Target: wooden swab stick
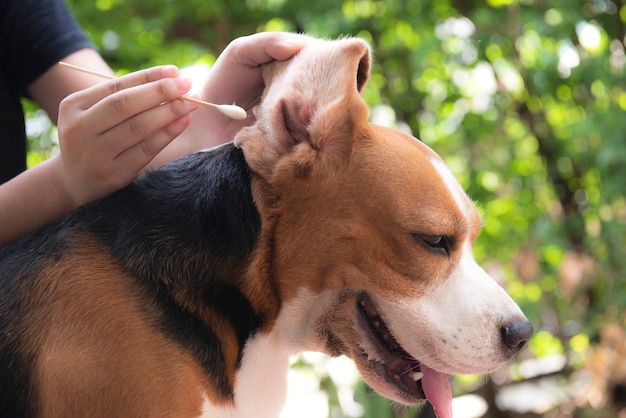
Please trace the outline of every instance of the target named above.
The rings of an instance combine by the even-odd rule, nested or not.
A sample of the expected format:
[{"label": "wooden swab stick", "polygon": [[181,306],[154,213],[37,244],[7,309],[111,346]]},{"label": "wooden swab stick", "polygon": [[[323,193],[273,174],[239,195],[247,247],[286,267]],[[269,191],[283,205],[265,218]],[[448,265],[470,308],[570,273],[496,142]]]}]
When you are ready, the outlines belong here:
[{"label": "wooden swab stick", "polygon": [[[241,107],[234,105],[219,105],[185,96],[181,96],[180,99],[216,109],[225,115],[232,119],[239,120],[244,120],[247,116],[246,111]],[[60,61],[59,65],[85,73],[109,79],[115,79],[115,77],[107,74],[102,73],[82,67]]]}]

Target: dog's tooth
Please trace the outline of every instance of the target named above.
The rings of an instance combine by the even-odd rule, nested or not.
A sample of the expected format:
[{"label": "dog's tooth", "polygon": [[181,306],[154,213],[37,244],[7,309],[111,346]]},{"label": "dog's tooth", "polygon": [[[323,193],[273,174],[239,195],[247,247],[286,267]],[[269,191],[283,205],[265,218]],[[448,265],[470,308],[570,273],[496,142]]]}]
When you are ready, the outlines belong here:
[{"label": "dog's tooth", "polygon": [[412,376],[413,380],[417,382],[418,381],[422,379],[424,375],[422,372],[413,372]]}]

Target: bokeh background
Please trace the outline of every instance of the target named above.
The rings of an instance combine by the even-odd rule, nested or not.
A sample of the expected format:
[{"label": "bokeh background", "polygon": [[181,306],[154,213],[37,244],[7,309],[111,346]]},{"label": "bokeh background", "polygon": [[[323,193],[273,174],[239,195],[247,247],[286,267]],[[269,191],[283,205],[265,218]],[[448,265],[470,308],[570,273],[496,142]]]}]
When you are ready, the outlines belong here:
[{"label": "bokeh background", "polygon": [[[622,0],[295,0],[96,0],[92,2],[68,0],[69,6],[109,64],[120,74],[163,63],[181,66],[210,65],[232,38],[268,30],[305,32],[319,37],[358,36],[372,43],[375,60],[372,77],[364,95],[372,109],[372,120],[410,131],[441,154],[483,213],[484,229],[475,246],[476,259],[516,298],[537,330],[528,347],[514,362],[488,376],[460,376],[452,378],[455,417],[626,417],[626,253],[626,87],[625,66],[626,6]],[[282,417],[367,417],[372,418],[433,416],[430,408],[403,408],[373,394],[358,378],[350,361],[307,353],[293,359],[289,402]],[[28,102],[29,165],[35,164],[57,151],[55,132],[42,112]]]}]

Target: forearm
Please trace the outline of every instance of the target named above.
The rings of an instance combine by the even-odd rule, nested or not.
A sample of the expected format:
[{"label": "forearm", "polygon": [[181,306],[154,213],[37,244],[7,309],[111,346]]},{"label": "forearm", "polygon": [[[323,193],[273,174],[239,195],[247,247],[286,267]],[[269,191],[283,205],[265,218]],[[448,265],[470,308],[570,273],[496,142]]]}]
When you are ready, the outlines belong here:
[{"label": "forearm", "polygon": [[76,205],[62,187],[60,164],[60,157],[56,156],[35,166],[10,181],[0,185],[0,245],[7,244],[23,235],[49,223],[65,213],[73,209]]}]

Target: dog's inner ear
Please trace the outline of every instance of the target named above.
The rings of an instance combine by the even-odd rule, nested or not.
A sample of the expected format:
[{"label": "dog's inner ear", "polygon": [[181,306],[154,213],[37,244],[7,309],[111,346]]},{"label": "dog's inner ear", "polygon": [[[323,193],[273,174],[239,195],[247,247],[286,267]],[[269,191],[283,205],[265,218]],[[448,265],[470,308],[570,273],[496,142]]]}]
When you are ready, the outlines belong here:
[{"label": "dog's inner ear", "polygon": [[363,56],[359,62],[357,70],[356,79],[356,86],[359,93],[362,92],[369,78],[370,70],[370,65],[371,59],[370,61],[369,50]]},{"label": "dog's inner ear", "polygon": [[[345,133],[346,128],[352,125],[349,115],[354,112],[354,101],[349,99],[360,95],[369,79],[371,62],[370,52],[366,45],[358,40],[343,46],[344,54],[338,54],[336,49],[330,59],[331,65],[327,65],[328,68],[333,68],[338,72],[345,72],[344,77],[338,77],[332,81],[327,79],[313,80],[320,83],[316,87],[317,91],[312,94],[301,93],[281,100],[279,113],[285,128],[294,143],[308,142],[313,148],[319,150],[326,137],[333,133],[337,134]],[[356,90],[350,91],[350,77],[354,77]],[[324,114],[323,119],[314,117],[319,110]],[[354,72],[350,75],[346,70],[351,67]],[[331,129],[324,129],[325,126],[335,126]],[[311,123],[317,119],[314,129]],[[309,87],[301,84],[301,88]],[[316,132],[318,137],[312,138]]]},{"label": "dog's inner ear", "polygon": [[284,120],[284,125],[290,136],[296,144],[305,141],[310,142],[309,126],[315,110],[315,106],[312,104],[288,105],[284,99],[281,103],[282,111],[282,116]]},{"label": "dog's inner ear", "polygon": [[276,162],[284,157],[293,160],[292,167],[296,167],[300,177],[313,167],[321,167],[319,172],[329,172],[329,168],[339,167],[346,162],[351,153],[359,129],[365,130],[368,122],[369,110],[361,94],[369,78],[371,63],[371,52],[368,44],[361,39],[352,38],[335,41],[310,40],[300,52],[290,60],[273,62],[263,66],[263,79],[267,86],[260,104],[255,113],[257,120],[254,126],[239,132],[234,143],[245,151],[247,162],[254,171],[268,178],[273,175]]}]

